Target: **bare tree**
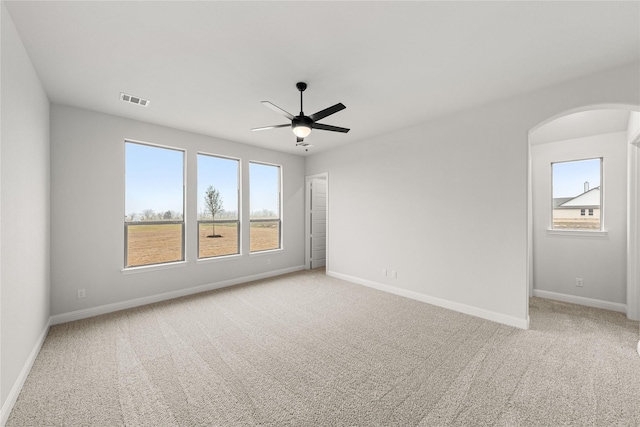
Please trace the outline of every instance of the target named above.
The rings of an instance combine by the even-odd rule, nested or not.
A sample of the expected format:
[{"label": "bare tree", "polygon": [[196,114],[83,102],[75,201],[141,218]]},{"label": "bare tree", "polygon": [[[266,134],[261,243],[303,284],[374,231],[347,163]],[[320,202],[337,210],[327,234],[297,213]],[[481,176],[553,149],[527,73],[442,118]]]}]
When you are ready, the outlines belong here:
[{"label": "bare tree", "polygon": [[[212,219],[215,222],[215,217],[218,212],[222,210],[223,204],[222,198],[220,195],[219,191],[210,185],[207,189],[205,193],[205,202],[208,213],[211,213]],[[212,235],[207,237],[222,237],[215,234],[215,224],[216,223],[212,222]]]},{"label": "bare tree", "polygon": [[151,220],[155,219],[155,212],[151,209],[146,209],[142,211],[142,215],[144,218],[144,220]]}]

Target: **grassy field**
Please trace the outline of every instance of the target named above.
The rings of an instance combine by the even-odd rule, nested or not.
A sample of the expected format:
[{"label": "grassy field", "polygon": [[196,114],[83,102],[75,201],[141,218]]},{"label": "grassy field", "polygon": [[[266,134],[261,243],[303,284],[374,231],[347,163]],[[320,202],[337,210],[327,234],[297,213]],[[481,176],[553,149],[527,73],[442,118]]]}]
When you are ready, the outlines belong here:
[{"label": "grassy field", "polygon": [[238,244],[237,224],[216,224],[215,229],[215,234],[223,236],[219,238],[212,238],[206,237],[212,234],[212,228],[211,224],[199,224],[199,257],[202,258],[226,255],[237,254],[239,249]]},{"label": "grassy field", "polygon": [[[128,227],[129,232],[127,254],[127,266],[129,267],[176,261],[180,261],[182,257],[181,250],[182,226],[178,224],[160,224],[158,225],[132,225]],[[223,237],[217,238],[210,238],[206,236],[213,234],[211,224],[199,224],[199,257],[202,258],[234,254],[238,253],[237,230],[237,224],[215,224],[215,233]],[[251,246],[250,251],[256,251],[274,249],[278,247],[278,222],[256,223],[250,225]]]},{"label": "grassy field", "polygon": [[558,229],[599,230],[600,228],[600,220],[597,218],[572,219],[566,218],[559,219],[553,219],[553,229]]},{"label": "grassy field", "polygon": [[175,261],[182,260],[181,246],[182,236],[182,226],[179,224],[162,224],[160,225],[132,225],[128,227],[127,252],[127,267],[136,266]]}]

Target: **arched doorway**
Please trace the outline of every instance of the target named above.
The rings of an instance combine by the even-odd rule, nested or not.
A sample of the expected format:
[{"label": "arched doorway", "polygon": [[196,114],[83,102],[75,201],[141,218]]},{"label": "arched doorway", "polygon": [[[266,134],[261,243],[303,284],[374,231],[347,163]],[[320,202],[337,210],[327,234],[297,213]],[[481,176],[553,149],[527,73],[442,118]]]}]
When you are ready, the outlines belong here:
[{"label": "arched doorway", "polygon": [[[640,249],[639,211],[640,192],[639,183],[640,149],[636,145],[640,139],[640,107],[627,105],[600,105],[584,107],[559,114],[544,121],[529,131],[529,204],[528,222],[529,234],[528,278],[530,295],[536,295],[625,312],[629,318],[636,320],[640,317]],[[550,186],[551,180],[550,175],[539,179],[542,168],[540,164],[554,159],[562,160],[601,156],[595,147],[604,140],[596,135],[618,134],[610,137],[617,140],[617,158],[609,164],[605,161],[605,174],[610,175],[615,167],[617,185],[624,184],[625,189],[615,188],[605,177],[604,192],[612,189],[618,204],[613,210],[624,209],[624,217],[621,223],[619,211],[616,224],[607,224],[607,217],[603,219],[603,233],[598,234],[599,242],[594,245],[588,241],[597,234],[553,232],[551,209],[553,205]],[[562,258],[553,265],[555,277],[551,280],[552,274],[541,274],[540,261],[535,254],[540,252],[539,243],[546,239],[561,244],[564,256],[575,249],[577,257],[588,258],[588,246],[606,246],[613,238],[620,258],[617,264],[609,260],[605,264],[622,271],[616,271],[618,291],[598,288],[596,273],[591,287],[583,289],[573,289],[578,282],[569,281],[569,277],[578,276],[576,265],[587,265],[589,260],[579,259],[572,266],[562,266]],[[537,158],[540,152],[546,153],[542,160]],[[548,286],[553,279],[562,282]],[[535,188],[542,184],[547,184],[547,188]],[[546,280],[547,284],[541,286],[540,279]],[[585,145],[591,145],[591,151],[585,149]],[[563,146],[561,141],[572,141]],[[551,166],[546,164],[547,170],[551,172]],[[621,164],[620,155],[625,156]],[[573,152],[577,146],[582,149]],[[545,206],[540,206],[542,199]]]}]

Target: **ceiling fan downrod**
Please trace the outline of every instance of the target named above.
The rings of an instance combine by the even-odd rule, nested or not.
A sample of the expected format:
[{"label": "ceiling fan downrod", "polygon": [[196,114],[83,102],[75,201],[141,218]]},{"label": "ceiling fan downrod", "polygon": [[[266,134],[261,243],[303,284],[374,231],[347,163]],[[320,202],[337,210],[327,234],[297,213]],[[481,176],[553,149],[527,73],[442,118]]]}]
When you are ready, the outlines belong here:
[{"label": "ceiling fan downrod", "polygon": [[304,82],[298,82],[296,85],[297,88],[300,92],[300,106],[301,104],[300,111],[300,116],[303,116],[303,93],[306,89],[307,88],[307,84]]}]

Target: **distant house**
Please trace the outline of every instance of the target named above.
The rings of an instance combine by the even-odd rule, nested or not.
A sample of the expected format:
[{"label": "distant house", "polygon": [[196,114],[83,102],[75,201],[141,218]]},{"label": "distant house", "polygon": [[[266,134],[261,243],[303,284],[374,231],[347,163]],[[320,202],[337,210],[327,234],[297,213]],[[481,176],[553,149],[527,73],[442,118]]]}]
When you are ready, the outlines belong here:
[{"label": "distant house", "polygon": [[553,219],[565,219],[569,218],[573,219],[582,218],[600,218],[600,203],[601,199],[600,194],[600,187],[598,186],[586,191],[578,196],[566,198],[553,198]]}]

